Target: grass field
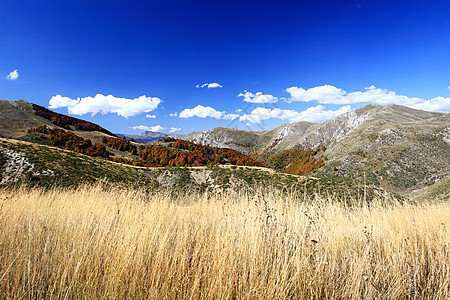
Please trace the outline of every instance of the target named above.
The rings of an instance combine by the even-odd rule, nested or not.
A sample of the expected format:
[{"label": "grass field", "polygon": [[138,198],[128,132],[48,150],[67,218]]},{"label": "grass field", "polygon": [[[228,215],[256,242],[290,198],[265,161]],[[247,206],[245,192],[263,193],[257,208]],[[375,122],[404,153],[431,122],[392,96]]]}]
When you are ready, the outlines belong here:
[{"label": "grass field", "polygon": [[402,204],[384,198],[367,204],[356,200],[344,204],[336,198],[296,197],[294,190],[291,194],[258,188],[218,194],[184,192],[177,195],[163,191],[151,193],[135,190],[121,190],[98,185],[88,185],[73,189],[30,189],[25,187],[12,190],[0,190],[0,298],[48,299],[53,298],[115,299],[132,298],[155,299],[364,299],[450,299],[450,202]]}]

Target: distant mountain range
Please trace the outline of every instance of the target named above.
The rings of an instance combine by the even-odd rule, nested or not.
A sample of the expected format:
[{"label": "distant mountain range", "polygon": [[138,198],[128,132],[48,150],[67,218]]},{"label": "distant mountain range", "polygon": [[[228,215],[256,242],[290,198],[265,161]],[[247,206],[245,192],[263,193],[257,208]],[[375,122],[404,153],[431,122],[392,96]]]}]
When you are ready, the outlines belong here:
[{"label": "distant mountain range", "polygon": [[127,139],[133,139],[137,142],[143,143],[147,143],[163,138],[168,136],[168,134],[158,132],[146,131],[139,134],[134,135],[130,134],[124,134],[116,133],[116,135],[120,137],[124,137]]}]

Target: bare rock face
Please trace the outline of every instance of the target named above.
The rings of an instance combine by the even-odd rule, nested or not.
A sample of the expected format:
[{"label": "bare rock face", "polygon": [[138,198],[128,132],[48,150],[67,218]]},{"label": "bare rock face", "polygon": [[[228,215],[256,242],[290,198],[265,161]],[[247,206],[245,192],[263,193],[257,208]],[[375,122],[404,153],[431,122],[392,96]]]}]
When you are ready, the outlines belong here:
[{"label": "bare rock face", "polygon": [[0,153],[6,157],[6,161],[1,171],[1,180],[0,184],[15,182],[29,174],[33,176],[54,176],[54,172],[49,169],[39,172],[34,171],[34,165],[29,162],[25,154],[25,153],[20,152],[0,146]]}]

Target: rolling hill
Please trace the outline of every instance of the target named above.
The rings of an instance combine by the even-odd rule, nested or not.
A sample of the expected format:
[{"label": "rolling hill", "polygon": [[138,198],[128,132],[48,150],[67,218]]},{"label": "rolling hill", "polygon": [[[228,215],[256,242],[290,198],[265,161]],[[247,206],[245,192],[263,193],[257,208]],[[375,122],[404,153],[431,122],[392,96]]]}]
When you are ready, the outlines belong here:
[{"label": "rolling hill", "polygon": [[[192,167],[144,167],[119,163],[108,160],[96,158],[80,153],[51,146],[12,139],[0,138],[0,186],[10,186],[23,183],[40,186],[62,186],[69,187],[95,183],[100,180],[117,186],[141,188],[147,190],[158,188],[167,188],[173,191],[181,190],[221,192],[231,188],[246,188],[254,186],[269,186],[287,191],[286,187],[290,187],[289,191],[295,190],[299,193],[308,192],[319,192],[320,184],[319,179],[276,172],[270,168],[243,166],[219,165]],[[340,185],[337,189],[350,195],[354,191],[348,192],[346,187]]]}]

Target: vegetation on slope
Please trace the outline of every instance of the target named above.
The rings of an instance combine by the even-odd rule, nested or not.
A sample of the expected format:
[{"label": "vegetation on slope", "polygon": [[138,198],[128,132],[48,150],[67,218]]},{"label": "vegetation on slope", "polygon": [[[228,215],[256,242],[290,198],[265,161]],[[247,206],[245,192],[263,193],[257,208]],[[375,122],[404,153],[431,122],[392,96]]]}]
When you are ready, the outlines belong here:
[{"label": "vegetation on slope", "polygon": [[[110,158],[112,161],[146,167],[164,167],[168,166],[187,167],[203,166],[225,164],[249,166],[263,166],[263,164],[235,150],[224,148],[219,148],[195,144],[191,142],[180,140],[163,140],[169,142],[164,144],[152,145],[141,145],[138,147],[129,140],[124,138],[102,137],[102,142],[107,146],[120,151],[126,151],[136,156],[131,159],[125,159],[121,157]],[[47,135],[52,145],[91,156],[97,157],[108,158],[109,154],[104,145],[98,144],[92,144],[91,140],[83,138],[70,131],[66,131],[58,128],[50,128],[44,125],[28,129],[28,133],[40,133],[37,139],[44,139],[44,134]]]},{"label": "vegetation on slope", "polygon": [[140,160],[135,161],[134,164],[150,167],[177,166],[182,167],[188,167],[218,165],[222,165],[226,164],[244,166],[264,166],[263,164],[235,150],[227,148],[219,148],[196,144],[188,141],[173,139],[165,145],[148,145],[139,149],[138,154]]},{"label": "vegetation on slope", "polygon": [[137,147],[133,144],[134,140],[133,139],[127,140],[126,138],[122,137],[117,138],[111,137],[102,137],[102,143],[111,148],[114,149],[121,151],[126,151],[131,153],[135,155],[137,154]]},{"label": "vegetation on slope", "polygon": [[22,188],[14,190],[0,190],[0,266],[0,294],[9,299],[16,298],[45,299],[50,298],[191,299],[446,299],[450,297],[448,285],[450,281],[448,242],[450,238],[450,203],[440,203],[416,205],[390,203],[385,199],[368,205],[359,199],[351,207],[331,198],[298,198],[294,193],[289,196],[270,189],[242,190],[224,194],[207,194],[187,193],[173,195],[165,192],[146,193],[142,191],[116,188],[106,189],[101,186],[87,186],[68,190],[49,190]]},{"label": "vegetation on slope", "polygon": [[40,133],[38,138],[42,139],[44,138],[43,134],[47,134],[52,145],[68,150],[88,155],[94,157],[101,157],[105,158],[109,157],[109,153],[106,150],[105,146],[100,144],[92,144],[91,140],[83,138],[70,131],[66,131],[58,128],[50,128],[45,125],[41,125],[34,128],[29,129],[26,133]]},{"label": "vegetation on slope", "polygon": [[87,131],[96,131],[104,133],[112,136],[116,136],[116,135],[98,125],[91,122],[86,121],[54,112],[36,104],[32,104],[35,114],[49,120],[54,124],[59,127],[63,128],[70,129],[69,125],[74,127],[76,130]]},{"label": "vegetation on slope", "polygon": [[[114,185],[125,187],[136,186],[151,188],[158,186],[157,182],[149,176],[145,176],[137,169],[133,167],[114,163],[101,159],[91,157],[74,152],[47,146],[11,140],[0,139],[0,150],[5,149],[15,154],[23,154],[19,160],[12,163],[11,172],[16,175],[10,181],[3,184],[9,186],[19,184],[24,182],[32,186],[57,187],[65,187],[69,186],[74,187],[84,183],[94,183],[104,179]],[[16,171],[22,169],[24,161],[33,166],[32,170],[24,170],[22,174]],[[0,157],[3,157],[3,161],[10,160],[4,154],[0,153]],[[1,175],[7,172],[4,167],[0,167]],[[45,172],[51,169],[51,172]]]},{"label": "vegetation on slope", "polygon": [[[299,175],[303,175],[321,167],[325,165],[322,159],[317,159],[316,156],[320,150],[318,149],[314,150],[310,149],[304,150],[300,148],[295,148],[293,149],[285,150],[279,153],[273,155],[268,157],[267,161],[267,165],[277,170],[284,171],[293,174]],[[323,147],[322,151],[323,153],[325,149]]]}]

